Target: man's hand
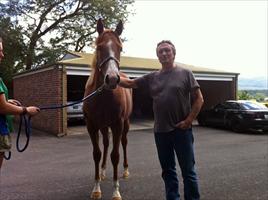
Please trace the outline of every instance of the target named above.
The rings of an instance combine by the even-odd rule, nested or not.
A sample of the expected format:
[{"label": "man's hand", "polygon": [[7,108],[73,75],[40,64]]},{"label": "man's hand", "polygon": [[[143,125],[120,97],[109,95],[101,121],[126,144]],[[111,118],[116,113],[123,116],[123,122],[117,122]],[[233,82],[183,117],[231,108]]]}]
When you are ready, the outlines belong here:
[{"label": "man's hand", "polygon": [[176,124],[176,127],[182,129],[187,129],[191,128],[192,124],[192,121],[185,119],[187,120],[184,120]]},{"label": "man's hand", "polygon": [[191,128],[192,123],[193,121],[197,116],[204,102],[202,94],[199,88],[198,88],[191,94],[193,99],[193,103],[191,111],[189,114],[186,119],[176,124],[176,128],[177,127],[181,129],[186,129]]},{"label": "man's hand", "polygon": [[137,88],[137,85],[135,81],[133,80],[135,79],[130,79],[126,77],[120,76],[120,83],[119,81],[118,85],[125,88]]}]

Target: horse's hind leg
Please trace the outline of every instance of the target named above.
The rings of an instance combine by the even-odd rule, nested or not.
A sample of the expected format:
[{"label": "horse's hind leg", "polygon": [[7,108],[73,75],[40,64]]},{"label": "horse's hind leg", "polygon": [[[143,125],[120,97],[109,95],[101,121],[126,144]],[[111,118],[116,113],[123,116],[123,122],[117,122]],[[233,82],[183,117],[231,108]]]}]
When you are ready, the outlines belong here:
[{"label": "horse's hind leg", "polygon": [[91,193],[91,198],[94,199],[101,199],[100,179],[99,169],[99,165],[101,158],[101,151],[99,147],[99,139],[98,130],[94,129],[90,129],[88,126],[88,131],[92,142],[93,148],[93,155],[95,166],[95,184],[93,189]]},{"label": "horse's hind leg", "polygon": [[123,165],[124,167],[123,178],[128,178],[129,176],[128,164],[127,153],[127,145],[128,143],[127,134],[129,130],[129,119],[128,119],[124,121],[124,127],[121,140],[122,145],[123,149],[124,158]]},{"label": "horse's hind leg", "polygon": [[108,127],[104,128],[103,128],[100,130],[102,134],[103,140],[103,155],[101,167],[101,171],[100,176],[101,176],[101,180],[104,180],[106,177],[106,164],[108,151],[109,143],[109,136]]}]

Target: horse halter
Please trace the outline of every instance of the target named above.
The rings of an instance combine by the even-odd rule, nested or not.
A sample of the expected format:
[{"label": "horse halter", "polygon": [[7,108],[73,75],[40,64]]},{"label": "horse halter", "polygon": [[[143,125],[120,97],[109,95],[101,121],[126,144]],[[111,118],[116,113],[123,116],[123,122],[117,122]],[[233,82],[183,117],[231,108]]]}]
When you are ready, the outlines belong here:
[{"label": "horse halter", "polygon": [[[116,58],[113,56],[108,56],[108,57],[104,59],[104,60],[100,62],[100,65],[98,61],[97,62],[97,66],[100,72],[102,67],[106,62],[108,62],[110,60],[114,60],[117,64],[118,70],[120,70],[119,64],[120,66],[120,61]],[[108,85],[109,81],[108,76],[106,76],[105,79],[105,83],[107,83]],[[117,83],[121,82],[120,81],[120,77],[121,76],[117,75],[118,78]]]},{"label": "horse halter", "polygon": [[120,66],[120,61],[116,58],[112,56],[109,56],[102,61],[100,63],[98,62],[97,61],[97,65],[100,70],[101,68],[104,64],[110,60],[114,60],[117,64],[119,70],[120,69],[119,64]]}]

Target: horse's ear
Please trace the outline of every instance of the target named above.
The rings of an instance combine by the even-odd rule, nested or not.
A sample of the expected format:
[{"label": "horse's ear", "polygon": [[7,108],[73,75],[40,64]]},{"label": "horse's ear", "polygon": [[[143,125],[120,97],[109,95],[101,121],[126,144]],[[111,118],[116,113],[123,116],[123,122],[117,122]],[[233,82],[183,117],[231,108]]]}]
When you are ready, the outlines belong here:
[{"label": "horse's ear", "polygon": [[104,30],[104,27],[101,17],[99,20],[98,18],[97,25],[97,31],[100,36],[101,32],[102,34]]},{"label": "horse's ear", "polygon": [[116,28],[115,31],[118,35],[122,35],[121,34],[123,30],[123,24],[121,19],[119,22],[120,23],[118,23]]}]

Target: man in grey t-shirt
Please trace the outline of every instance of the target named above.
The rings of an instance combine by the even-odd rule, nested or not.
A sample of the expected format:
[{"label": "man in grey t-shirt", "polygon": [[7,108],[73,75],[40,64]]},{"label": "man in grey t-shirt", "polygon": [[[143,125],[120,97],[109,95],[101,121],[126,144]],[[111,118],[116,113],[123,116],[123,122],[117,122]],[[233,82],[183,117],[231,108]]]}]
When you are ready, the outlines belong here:
[{"label": "man in grey t-shirt", "polygon": [[177,157],[181,170],[184,181],[184,192],[185,200],[200,200],[197,177],[194,166],[195,162],[194,155],[193,144],[192,123],[198,114],[203,104],[203,99],[199,84],[196,81],[192,72],[179,66],[174,63],[176,52],[174,45],[169,40],[164,40],[157,44],[156,52],[162,67],[159,71],[153,72],[136,79],[130,79],[121,77],[119,85],[123,87],[132,88],[141,88],[147,90],[153,100],[153,107],[155,123],[154,125],[155,139],[159,159],[162,170],[162,176],[165,183],[166,195],[166,200],[180,200],[178,179],[176,171],[175,152]]}]

